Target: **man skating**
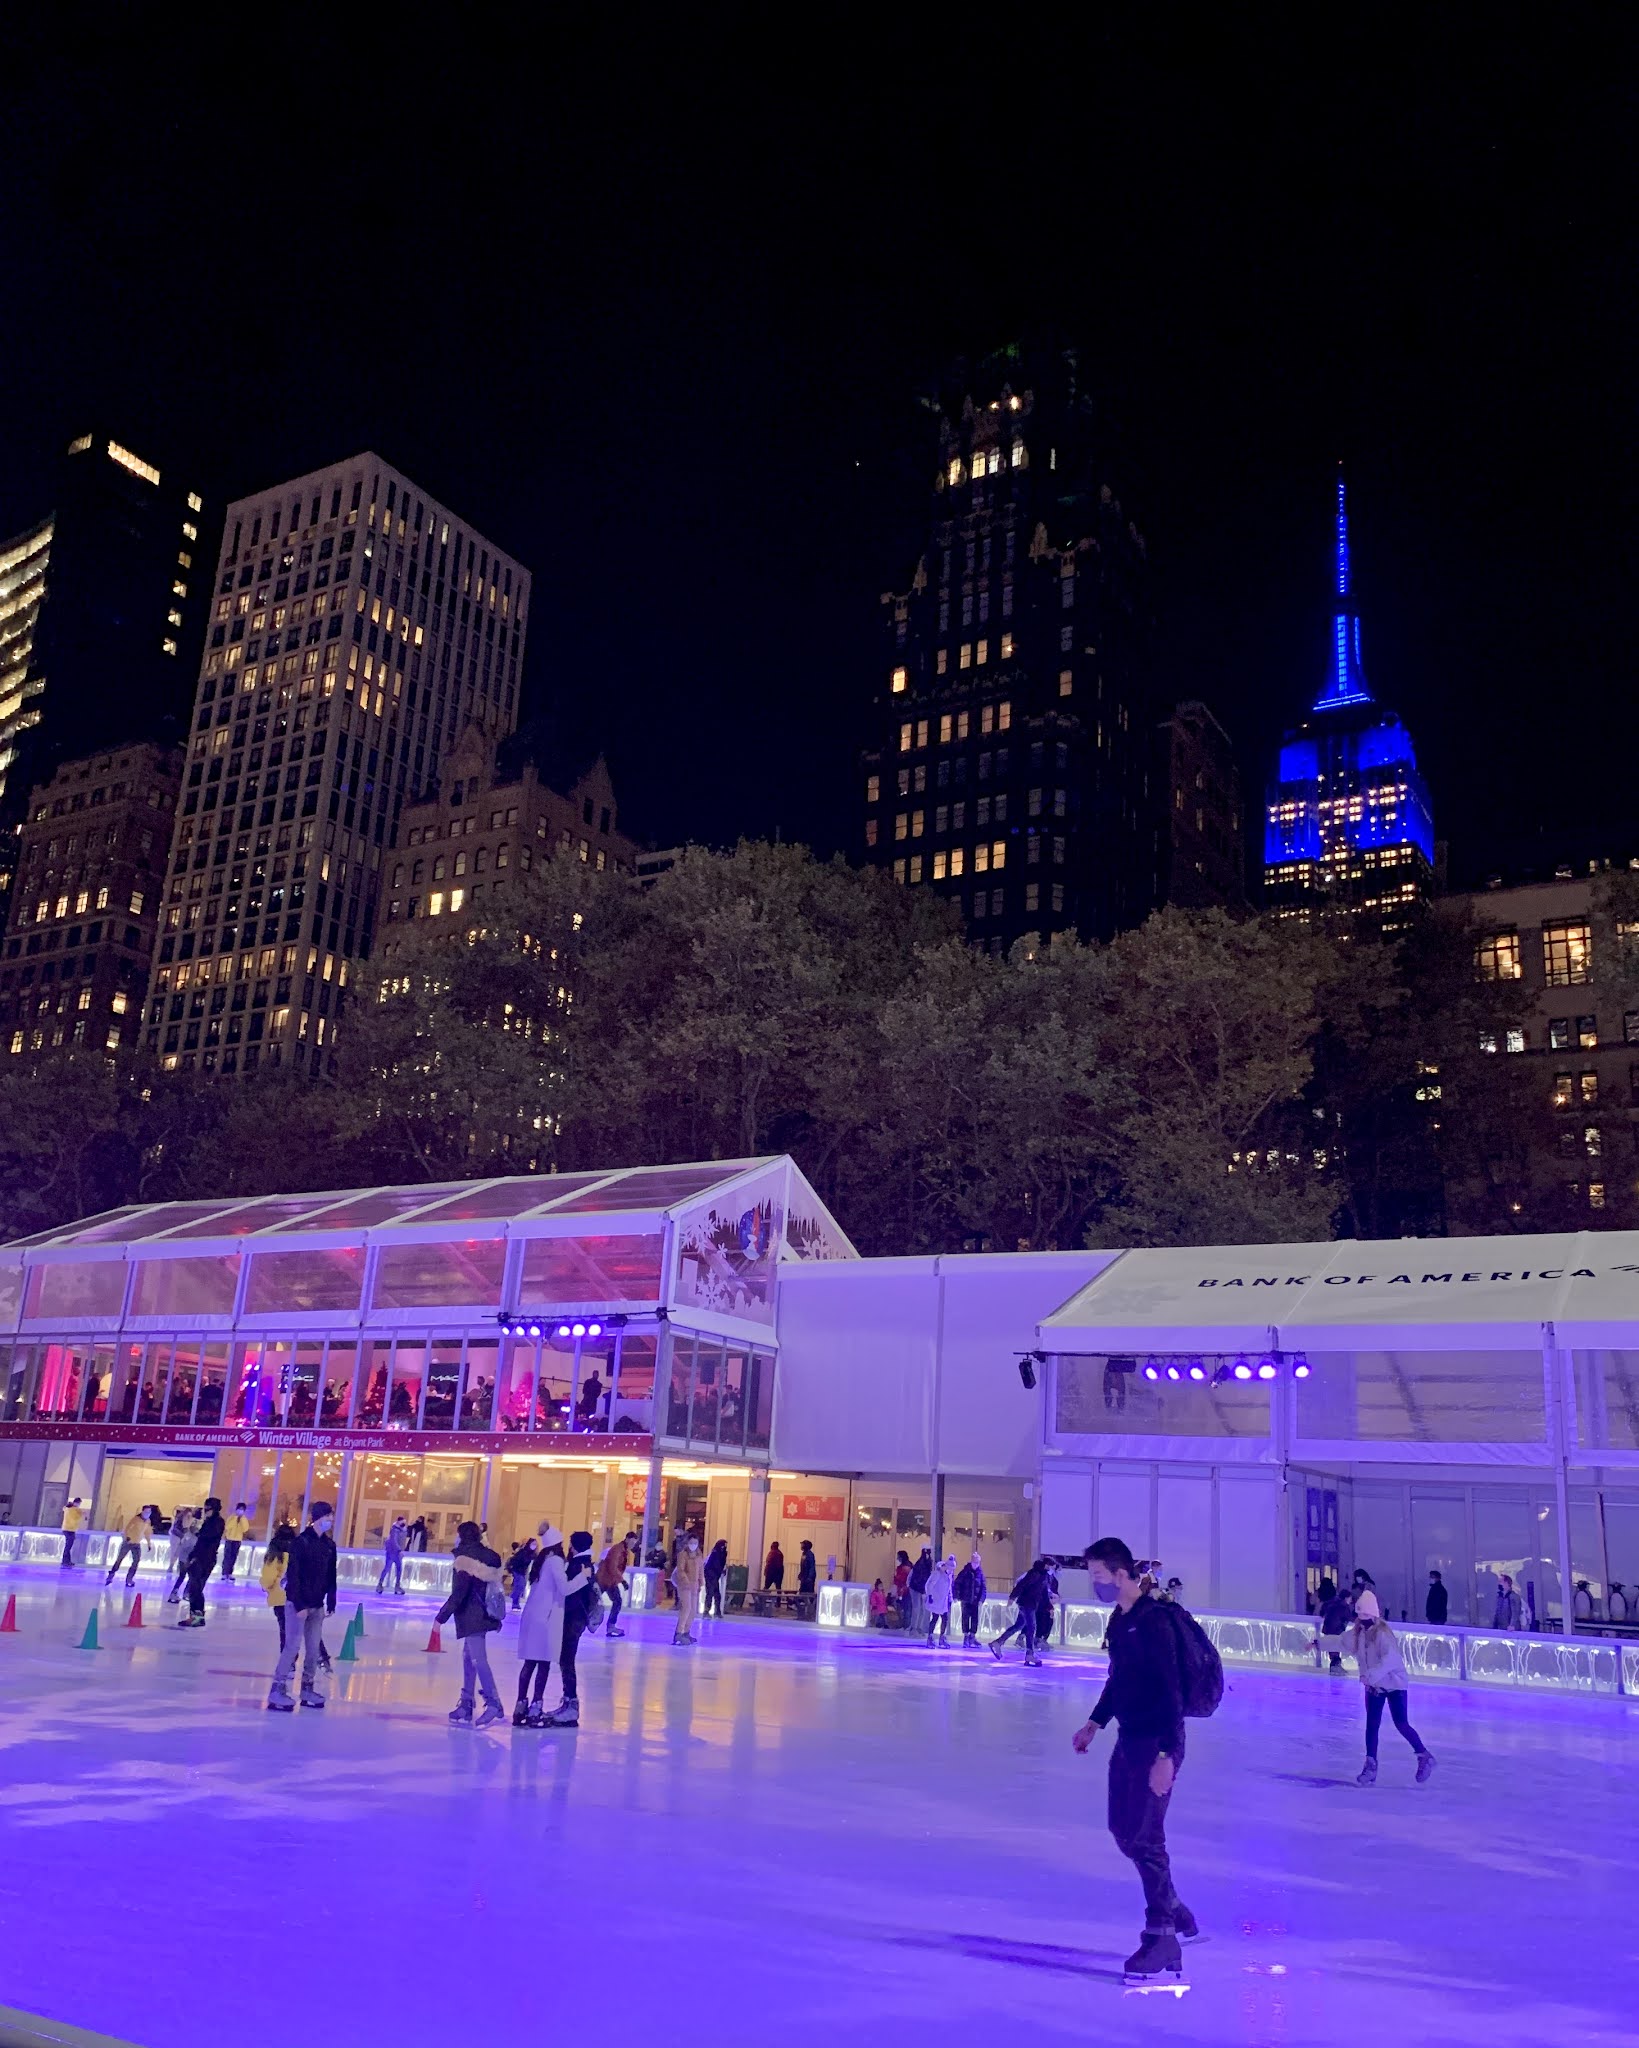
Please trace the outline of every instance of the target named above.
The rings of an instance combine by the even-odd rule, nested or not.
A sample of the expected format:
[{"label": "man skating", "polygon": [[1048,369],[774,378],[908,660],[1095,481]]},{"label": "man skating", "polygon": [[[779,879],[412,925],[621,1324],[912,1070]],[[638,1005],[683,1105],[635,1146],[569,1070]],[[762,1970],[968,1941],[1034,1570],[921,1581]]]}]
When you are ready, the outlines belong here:
[{"label": "man skating", "polygon": [[1085,1754],[1113,1718],[1119,1726],[1110,1766],[1108,1824],[1117,1847],[1137,1868],[1145,1895],[1146,1919],[1140,1946],[1124,1965],[1128,1982],[1140,1985],[1166,1974],[1181,1977],[1180,1941],[1198,1937],[1197,1922],[1174,1890],[1164,1826],[1176,1775],[1184,1756],[1184,1697],[1177,1638],[1171,1616],[1161,1604],[1142,1596],[1139,1572],[1129,1548],[1117,1538],[1104,1538],[1085,1552],[1097,1599],[1115,1604],[1106,1639],[1110,1673],[1090,1718],[1071,1738],[1077,1754]]},{"label": "man skating", "polygon": [[188,1612],[176,1625],[182,1628],[205,1627],[205,1587],[216,1566],[225,1524],[220,1502],[214,1495],[204,1502],[204,1517],[199,1526],[187,1566]]},{"label": "man skating", "polygon": [[122,1565],[129,1561],[129,1569],[126,1581],[127,1588],[133,1587],[138,1566],[142,1560],[144,1544],[153,1534],[152,1511],[145,1505],[123,1525],[121,1546],[106,1576],[105,1585],[111,1585]]},{"label": "man skating", "polygon": [[62,1512],[63,1546],[61,1565],[65,1570],[74,1566],[74,1544],[84,1522],[84,1510],[80,1497],[75,1496],[69,1501]]},{"label": "man skating", "polygon": [[241,1501],[235,1504],[233,1513],[225,1519],[222,1547],[221,1579],[226,1583],[233,1584],[239,1551],[250,1532],[250,1522],[247,1511],[247,1504]]},{"label": "man skating", "polygon": [[333,1511],[329,1503],[314,1501],[308,1525],[292,1544],[285,1575],[287,1617],[285,1635],[267,1703],[268,1711],[291,1712],[295,1710],[289,1687],[299,1659],[302,1663],[301,1706],[321,1710],[326,1703],[316,1684],[323,1657],[322,1627],[326,1612],[335,1614],[337,1590],[337,1551],[331,1535]]}]

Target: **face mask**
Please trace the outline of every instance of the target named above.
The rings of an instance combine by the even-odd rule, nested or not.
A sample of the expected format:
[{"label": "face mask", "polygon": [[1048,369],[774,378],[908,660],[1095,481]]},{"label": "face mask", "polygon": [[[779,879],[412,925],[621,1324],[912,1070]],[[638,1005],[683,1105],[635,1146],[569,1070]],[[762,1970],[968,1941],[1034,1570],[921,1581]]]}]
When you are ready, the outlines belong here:
[{"label": "face mask", "polygon": [[332,1520],[328,1517],[323,1517],[313,1525],[320,1535],[327,1535],[332,1527]]},{"label": "face mask", "polygon": [[1095,1598],[1102,1603],[1114,1604],[1118,1600],[1119,1590],[1113,1581],[1099,1579],[1095,1576],[1092,1582]]}]

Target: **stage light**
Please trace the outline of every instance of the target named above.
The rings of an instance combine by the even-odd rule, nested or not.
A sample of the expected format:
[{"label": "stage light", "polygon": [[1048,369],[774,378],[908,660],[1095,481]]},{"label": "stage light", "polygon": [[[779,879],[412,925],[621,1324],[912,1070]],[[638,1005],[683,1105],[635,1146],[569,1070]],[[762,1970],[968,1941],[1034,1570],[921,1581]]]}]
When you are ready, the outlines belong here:
[{"label": "stage light", "polygon": [[1182,1376],[1179,1366],[1170,1363],[1166,1368],[1166,1377],[1171,1381],[1179,1381]]},{"label": "stage light", "polygon": [[1026,1390],[1034,1389],[1038,1381],[1032,1354],[1018,1356],[1017,1365],[1022,1384]]},{"label": "stage light", "polygon": [[1198,1361],[1191,1363],[1189,1369],[1189,1376],[1192,1381],[1200,1382],[1206,1380],[1208,1375],[1203,1364]]},{"label": "stage light", "polygon": [[1301,1360],[1294,1366],[1294,1378],[1301,1380],[1306,1379],[1310,1376],[1311,1370],[1307,1362]]},{"label": "stage light", "polygon": [[603,1332],[603,1327],[601,1323],[597,1322],[593,1322],[588,1325],[586,1334],[592,1337],[599,1337]]},{"label": "stage light", "polygon": [[1159,1368],[1153,1363],[1147,1363],[1143,1369],[1145,1378],[1150,1381],[1157,1381],[1160,1377]]},{"label": "stage light", "polygon": [[1266,1360],[1259,1365],[1256,1376],[1261,1380],[1274,1380],[1277,1376],[1277,1368],[1273,1362]]},{"label": "stage light", "polygon": [[569,1338],[572,1334],[571,1326],[565,1322],[557,1326],[555,1336],[560,1340]]},{"label": "stage light", "polygon": [[1237,1362],[1233,1369],[1233,1377],[1239,1381],[1249,1381],[1253,1377],[1252,1368],[1245,1360]]}]

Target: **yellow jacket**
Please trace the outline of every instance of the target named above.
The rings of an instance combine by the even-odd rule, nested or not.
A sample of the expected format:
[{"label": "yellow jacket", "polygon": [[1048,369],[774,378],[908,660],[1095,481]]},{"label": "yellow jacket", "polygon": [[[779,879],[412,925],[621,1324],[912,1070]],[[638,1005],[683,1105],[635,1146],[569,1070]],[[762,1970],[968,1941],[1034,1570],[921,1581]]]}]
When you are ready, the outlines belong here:
[{"label": "yellow jacket", "polygon": [[64,1508],[62,1515],[62,1527],[65,1532],[74,1533],[79,1531],[84,1522],[84,1509],[77,1506],[69,1505]]},{"label": "yellow jacket", "polygon": [[226,1518],[224,1526],[224,1541],[243,1541],[250,1533],[250,1520],[245,1516],[231,1515]]},{"label": "yellow jacket", "polygon": [[279,1608],[286,1604],[287,1598],[283,1582],[288,1560],[285,1556],[270,1552],[264,1559],[260,1573],[260,1582],[266,1594],[270,1608]]},{"label": "yellow jacket", "polygon": [[130,1518],[124,1526],[123,1539],[126,1543],[140,1544],[152,1534],[151,1524],[138,1514]]}]

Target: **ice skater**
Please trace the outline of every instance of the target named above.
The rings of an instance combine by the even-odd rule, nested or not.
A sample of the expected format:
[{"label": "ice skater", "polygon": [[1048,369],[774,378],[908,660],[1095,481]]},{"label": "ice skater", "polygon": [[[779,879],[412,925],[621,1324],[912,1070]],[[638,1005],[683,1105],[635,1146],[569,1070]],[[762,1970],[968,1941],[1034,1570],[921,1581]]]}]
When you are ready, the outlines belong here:
[{"label": "ice skater", "polygon": [[954,1597],[955,1557],[951,1556],[936,1565],[930,1575],[925,1592],[927,1617],[926,1646],[932,1647],[937,1633],[948,1647],[950,1615]]},{"label": "ice skater", "polygon": [[630,1554],[627,1540],[618,1539],[608,1545],[597,1568],[596,1577],[598,1588],[609,1598],[609,1615],[604,1627],[605,1640],[619,1638],[625,1633],[618,1625],[623,1603],[623,1593]]},{"label": "ice skater", "polygon": [[1050,1559],[1043,1557],[1036,1561],[1042,1576],[1042,1590],[1036,1617],[1036,1639],[1038,1662],[1041,1652],[1051,1641],[1054,1616],[1054,1602],[1059,1592],[1059,1581]]},{"label": "ice skater", "polygon": [[518,1544],[507,1561],[506,1569],[511,1585],[511,1605],[514,1611],[522,1607],[528,1588],[530,1574],[537,1548],[536,1538],[531,1535]]},{"label": "ice skater", "polygon": [[677,1602],[677,1613],[673,1639],[674,1645],[693,1645],[696,1640],[691,1631],[698,1611],[703,1575],[699,1538],[691,1532],[683,1542],[673,1569],[672,1580]]},{"label": "ice skater", "polygon": [[1314,1646],[1318,1654],[1322,1649],[1328,1655],[1330,1671],[1341,1673],[1343,1649],[1353,1618],[1353,1606],[1348,1594],[1340,1591],[1328,1576],[1319,1582],[1315,1593],[1320,1606],[1320,1635]]},{"label": "ice skater", "polygon": [[169,1534],[170,1566],[173,1576],[165,1604],[177,1604],[195,1543],[196,1525],[192,1510],[180,1507],[173,1514]]},{"label": "ice skater", "polygon": [[916,1562],[911,1569],[909,1580],[910,1610],[907,1627],[916,1632],[921,1633],[926,1627],[926,1590],[933,1568],[932,1547],[924,1545]]},{"label": "ice skater", "polygon": [[75,1541],[83,1525],[84,1511],[81,1499],[76,1496],[67,1503],[62,1512],[63,1546],[61,1565],[64,1570],[73,1567]]},{"label": "ice skater", "polygon": [[706,1558],[704,1568],[705,1599],[703,1612],[706,1617],[722,1618],[722,1583],[728,1566],[728,1545],[726,1539],[718,1538]]},{"label": "ice skater", "polygon": [[1165,1835],[1165,1822],[1177,1773],[1184,1759],[1184,1684],[1175,1619],[1162,1604],[1142,1595],[1139,1568],[1125,1542],[1104,1537],[1085,1552],[1096,1599],[1115,1603],[1104,1644],[1110,1660],[1107,1680],[1090,1717],[1071,1739],[1077,1754],[1086,1754],[1111,1719],[1119,1724],[1109,1772],[1108,1827],[1117,1847],[1137,1868],[1145,1897],[1145,1926],[1139,1947],[1125,1963],[1126,1981],[1135,1986],[1183,1976],[1179,1942],[1197,1939],[1200,1928],[1175,1890]]},{"label": "ice skater", "polygon": [[975,1550],[967,1564],[958,1572],[953,1586],[954,1596],[960,1607],[963,1649],[974,1647],[977,1642],[981,1606],[986,1594],[986,1581],[979,1552]]},{"label": "ice skater", "polygon": [[205,1603],[205,1586],[216,1568],[225,1525],[220,1500],[213,1496],[204,1502],[204,1516],[194,1536],[187,1567],[188,1613],[178,1622],[177,1627],[200,1628],[206,1626]]},{"label": "ice skater", "polygon": [[549,1522],[539,1528],[539,1547],[528,1570],[529,1586],[519,1625],[518,1652],[521,1660],[512,1726],[540,1728],[545,1724],[544,1692],[552,1667],[562,1656],[564,1610],[568,1586],[563,1534]]},{"label": "ice skater", "polygon": [[1022,1635],[1024,1643],[1024,1661],[1027,1666],[1038,1664],[1039,1660],[1036,1651],[1036,1621],[1041,1601],[1044,1579],[1039,1562],[1034,1562],[1012,1587],[1010,1599],[1016,1611],[1016,1620],[988,1645],[993,1656],[1000,1662],[1003,1647],[1014,1635]]},{"label": "ice skater", "polygon": [[[452,1725],[485,1728],[506,1717],[489,1663],[487,1635],[501,1628],[507,1601],[501,1586],[502,1559],[485,1544],[479,1523],[466,1519],[457,1526],[457,1545],[452,1562],[452,1591],[436,1615],[438,1626],[454,1620],[463,1658],[462,1688],[458,1702],[448,1717]],[[484,1707],[475,1722],[473,1713],[476,1691],[482,1692]]]},{"label": "ice skater", "polygon": [[[597,1597],[590,1531],[572,1532],[567,1563],[560,1667],[564,1692],[559,1707],[546,1716],[545,1725],[550,1728],[573,1728],[579,1725],[577,1654],[579,1641],[586,1631]],[[690,1537],[690,1543],[698,1556],[698,1538]]]},{"label": "ice skater", "polygon": [[385,1591],[389,1575],[393,1580],[393,1593],[402,1596],[402,1560],[410,1539],[409,1527],[403,1515],[397,1515],[387,1529],[383,1539],[383,1561],[377,1580],[376,1591],[378,1595]]},{"label": "ice skater", "polygon": [[1379,1733],[1385,1704],[1399,1733],[1412,1748],[1416,1759],[1416,1783],[1427,1783],[1436,1762],[1409,1721],[1407,1710],[1409,1683],[1395,1635],[1382,1614],[1376,1594],[1368,1586],[1358,1597],[1348,1654],[1355,1656],[1366,1699],[1366,1760],[1355,1782],[1365,1787],[1377,1783]]},{"label": "ice skater", "polygon": [[337,1553],[331,1532],[335,1515],[330,1504],[318,1499],[311,1504],[308,1526],[292,1541],[285,1573],[286,1616],[281,1651],[267,1701],[267,1710],[285,1713],[295,1711],[289,1687],[299,1661],[302,1665],[300,1703],[303,1708],[322,1710],[326,1704],[317,1684],[318,1671],[325,1662],[321,1631],[326,1613],[335,1614],[337,1594]]},{"label": "ice skater", "polygon": [[270,1538],[260,1571],[260,1582],[270,1609],[274,1613],[281,1654],[285,1650],[287,1631],[287,1598],[285,1578],[295,1533],[289,1524],[282,1523]]},{"label": "ice skater", "polygon": [[129,1557],[129,1568],[126,1583],[128,1589],[133,1586],[138,1566],[141,1561],[145,1544],[152,1537],[154,1509],[144,1506],[124,1524],[120,1548],[106,1576],[105,1585],[111,1585],[121,1566]]},{"label": "ice skater", "polygon": [[222,1547],[221,1577],[225,1583],[234,1584],[236,1564],[242,1544],[249,1535],[251,1526],[247,1513],[247,1504],[241,1501],[236,1503],[232,1514],[225,1519]]}]

